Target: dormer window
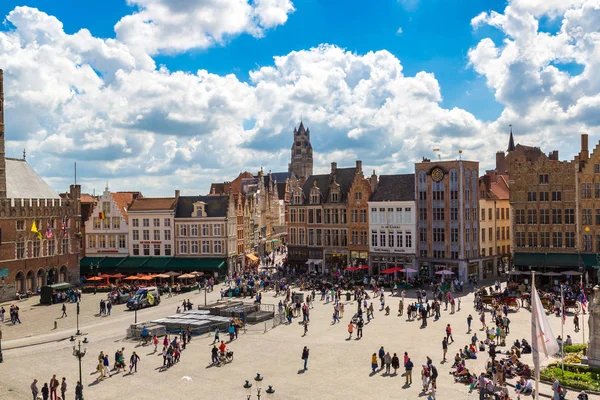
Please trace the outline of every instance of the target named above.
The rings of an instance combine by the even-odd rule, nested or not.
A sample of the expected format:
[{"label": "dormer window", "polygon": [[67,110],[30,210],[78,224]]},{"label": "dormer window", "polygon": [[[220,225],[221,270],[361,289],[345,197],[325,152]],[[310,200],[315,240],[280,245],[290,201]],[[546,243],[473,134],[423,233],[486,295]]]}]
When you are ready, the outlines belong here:
[{"label": "dormer window", "polygon": [[197,202],[193,204],[194,209],[192,217],[205,217],[206,215],[206,211],[205,209],[206,203],[202,202]]},{"label": "dormer window", "polygon": [[339,193],[336,191],[335,191],[331,193],[331,202],[339,202]]},{"label": "dormer window", "polygon": [[294,204],[301,204],[301,197],[300,192],[295,192],[294,195]]},{"label": "dormer window", "polygon": [[319,193],[316,191],[312,191],[311,196],[310,203],[313,204],[319,204]]}]

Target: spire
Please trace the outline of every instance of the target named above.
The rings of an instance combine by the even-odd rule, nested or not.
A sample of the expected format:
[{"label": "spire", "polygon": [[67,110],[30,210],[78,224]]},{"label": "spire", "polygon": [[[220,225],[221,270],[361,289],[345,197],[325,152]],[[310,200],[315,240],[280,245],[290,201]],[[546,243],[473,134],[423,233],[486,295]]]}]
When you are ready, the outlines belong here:
[{"label": "spire", "polygon": [[512,123],[510,126],[509,124],[510,130],[509,144],[508,147],[507,152],[511,152],[515,150],[514,140],[513,136],[512,127]]},{"label": "spire", "polygon": [[304,126],[302,121],[301,120],[298,130],[298,132],[304,132],[305,130]]}]

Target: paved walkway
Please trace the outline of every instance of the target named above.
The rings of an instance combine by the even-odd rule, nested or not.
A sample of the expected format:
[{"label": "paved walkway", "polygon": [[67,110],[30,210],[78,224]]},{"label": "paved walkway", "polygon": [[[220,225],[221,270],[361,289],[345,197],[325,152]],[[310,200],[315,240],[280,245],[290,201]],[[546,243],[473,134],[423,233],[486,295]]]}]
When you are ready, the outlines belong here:
[{"label": "paved walkway", "polygon": [[[193,398],[215,398],[226,399],[243,398],[245,391],[242,386],[246,379],[252,380],[258,371],[264,376],[263,386],[272,385],[276,391],[275,399],[337,399],[344,398],[411,399],[424,398],[420,392],[420,367],[430,355],[439,372],[437,400],[478,399],[478,394],[468,394],[468,386],[454,383],[449,371],[451,363],[442,364],[441,342],[446,324],[451,324],[455,341],[450,347],[448,356],[451,360],[459,348],[470,342],[471,334],[466,334],[466,317],[470,312],[474,317],[473,327],[479,328],[471,294],[464,294],[460,311],[452,315],[442,310],[442,318],[437,322],[430,319],[427,328],[419,329],[420,321],[407,321],[405,317],[396,317],[398,298],[387,298],[393,314],[385,317],[384,312],[375,311],[375,319],[365,327],[363,340],[347,340],[347,323],[357,307],[355,302],[345,302],[345,315],[340,324],[331,325],[332,305],[317,301],[311,315],[308,336],[302,337],[303,330],[297,319],[290,325],[279,326],[264,333],[264,323],[249,327],[248,331],[228,346],[235,354],[233,363],[218,368],[209,366],[212,337],[194,337],[178,364],[161,373],[162,358],[153,353],[153,346],[141,347],[135,342],[123,340],[125,332],[135,315],[125,310],[123,305],[115,306],[111,317],[96,317],[100,295],[86,294],[82,301],[81,329],[88,336],[87,354],[83,360],[83,376],[86,399],[109,399],[126,397],[130,399]],[[53,373],[67,378],[70,385],[68,398],[73,398],[74,385],[78,377],[78,362],[72,355],[72,342],[63,339],[75,333],[74,304],[67,319],[59,319],[59,328],[54,332],[53,323],[60,314],[60,305],[33,306],[34,299],[20,303],[23,325],[4,326],[3,348],[23,347],[4,351],[4,363],[0,365],[0,399],[29,399],[29,384],[36,377],[40,383],[48,382]],[[112,363],[114,351],[125,346],[126,361],[134,349],[142,358],[136,374],[121,374],[94,384],[97,356],[101,350],[109,354]],[[407,351],[415,364],[413,384],[407,387],[403,376],[387,376],[380,371],[371,375],[370,358],[381,347],[400,356]],[[149,320],[173,314],[177,306],[187,297],[196,305],[204,302],[204,294],[195,293],[163,298],[161,305],[138,312],[138,321]],[[510,314],[511,331],[507,342],[530,337],[530,313],[525,310]],[[488,357],[467,361],[467,367],[474,372],[480,372]],[[301,352],[304,345],[310,348],[308,371],[302,372]],[[574,332],[571,317],[564,330],[580,343],[583,334]],[[560,319],[551,315],[550,319],[555,335],[560,334]],[[271,292],[263,296],[263,303],[278,304]],[[220,297],[217,289],[208,295],[209,302]],[[542,384],[542,393],[550,394],[549,388]],[[524,360],[531,363],[530,355]],[[31,344],[51,341],[41,345]]]}]

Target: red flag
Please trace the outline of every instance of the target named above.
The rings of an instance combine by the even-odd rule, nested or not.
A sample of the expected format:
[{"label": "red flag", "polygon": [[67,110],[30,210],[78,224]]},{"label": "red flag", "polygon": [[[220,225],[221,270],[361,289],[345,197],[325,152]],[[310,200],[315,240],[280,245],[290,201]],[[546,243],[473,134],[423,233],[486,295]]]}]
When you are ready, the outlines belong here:
[{"label": "red flag", "polygon": [[103,212],[99,212],[99,213],[98,215],[101,220],[103,220],[105,217]]}]

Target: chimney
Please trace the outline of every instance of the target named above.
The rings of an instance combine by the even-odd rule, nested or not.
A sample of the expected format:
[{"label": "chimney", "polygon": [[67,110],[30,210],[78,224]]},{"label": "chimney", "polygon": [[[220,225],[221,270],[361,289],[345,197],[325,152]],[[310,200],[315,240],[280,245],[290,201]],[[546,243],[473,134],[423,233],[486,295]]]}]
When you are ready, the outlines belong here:
[{"label": "chimney", "polygon": [[337,169],[337,164],[336,162],[332,162],[331,165],[331,174],[335,174],[335,173]]},{"label": "chimney", "polygon": [[175,190],[175,198],[179,198],[180,196],[180,190]]},{"label": "chimney", "polygon": [[587,160],[589,158],[588,141],[588,134],[581,134],[581,145],[580,160],[583,161]]},{"label": "chimney", "polygon": [[358,160],[356,160],[356,172],[357,174],[362,173],[362,161]]},{"label": "chimney", "polygon": [[555,150],[549,153],[549,160],[556,161],[558,161],[559,157],[559,154],[557,150]]},{"label": "chimney", "polygon": [[506,158],[504,152],[500,151],[499,150],[496,154],[496,172],[499,174],[505,174],[507,169],[506,166]]}]

